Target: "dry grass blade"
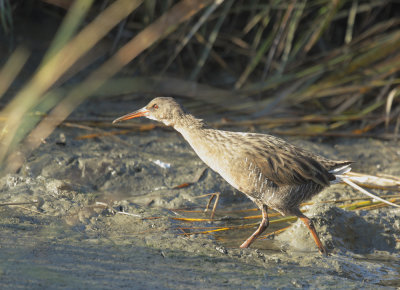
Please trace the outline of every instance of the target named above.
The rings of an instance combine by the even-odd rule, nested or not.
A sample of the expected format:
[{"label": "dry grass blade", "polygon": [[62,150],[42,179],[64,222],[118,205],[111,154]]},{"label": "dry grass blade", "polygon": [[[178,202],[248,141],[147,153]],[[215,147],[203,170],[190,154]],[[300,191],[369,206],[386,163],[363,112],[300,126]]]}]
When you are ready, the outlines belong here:
[{"label": "dry grass blade", "polygon": [[395,204],[388,201],[373,194],[362,188],[353,182],[348,178],[340,178],[343,182],[347,184],[353,188],[361,192],[366,195],[371,197],[382,202],[392,206],[399,207],[400,209],[400,205]]},{"label": "dry grass blade", "polygon": [[16,206],[34,204],[38,204],[41,202],[39,201],[33,201],[31,202],[14,202],[0,203],[0,206]]},{"label": "dry grass blade", "polygon": [[302,1],[301,3],[297,3],[294,14],[290,21],[288,28],[288,33],[287,33],[285,46],[283,51],[281,64],[279,68],[279,74],[283,73],[287,63],[289,59],[290,54],[292,50],[296,30],[297,30],[299,23],[299,22],[304,11],[304,9],[306,5],[306,1]]},{"label": "dry grass blade", "polygon": [[[312,110],[316,108],[340,115],[370,107],[380,114],[384,109],[383,98],[375,95],[377,90],[393,90],[393,86],[400,83],[396,75],[400,67],[398,19],[394,17],[383,20],[373,13],[369,15],[372,9],[380,9],[391,15],[389,3],[377,1],[370,3],[334,1],[283,1],[277,0],[266,3],[243,5],[236,1],[206,1],[211,4],[200,18],[194,20],[193,25],[177,27],[177,32],[157,46],[153,46],[148,54],[137,60],[144,69],[139,75],[158,75],[162,66],[166,74],[170,71],[176,75],[182,73],[182,79],[176,78],[174,84],[168,85],[169,78],[158,78],[158,85],[154,87],[150,77],[137,78],[130,86],[130,90],[136,93],[165,94],[197,97],[199,92],[206,105],[215,104],[210,110],[202,110],[212,113],[226,109],[238,111],[242,114],[258,112],[258,116],[272,113],[269,108],[297,105],[299,109]],[[246,88],[234,91],[213,88],[204,94],[201,89],[210,77],[207,70],[216,70],[216,75],[229,75],[226,88],[235,83],[237,88]],[[139,18],[146,25],[158,13],[167,9],[171,3],[160,4],[151,0],[138,10]],[[139,28],[135,13],[118,31],[119,35],[133,35],[132,27]],[[355,123],[350,121],[325,126],[322,130],[326,132]],[[63,83],[73,69],[83,69],[81,62],[58,78],[58,84]],[[186,81],[191,71],[197,78],[202,70],[201,84]],[[385,120],[386,124],[398,124],[392,132],[397,132],[400,125],[397,115]],[[362,122],[364,132],[380,126],[382,122],[374,123]],[[77,21],[69,26],[63,43],[76,28]],[[393,113],[399,103],[395,97],[389,111]],[[269,77],[263,81],[263,66]],[[176,47],[177,40],[185,36],[180,45]],[[103,56],[105,51],[89,55]],[[257,96],[257,105],[250,96]],[[75,1],[84,5],[90,2]],[[397,134],[386,137],[395,139]],[[261,113],[259,108],[266,108]]]},{"label": "dry grass blade", "polygon": [[29,57],[29,53],[26,49],[22,47],[18,47],[10,57],[7,61],[3,67],[0,72],[0,99],[15,79],[25,64]]},{"label": "dry grass blade", "polygon": [[10,2],[10,0],[1,0],[0,3],[0,19],[1,25],[5,33],[7,34],[12,32],[14,26],[12,14],[12,6]]},{"label": "dry grass blade", "polygon": [[349,172],[345,174],[350,178],[350,180],[359,185],[370,188],[376,189],[391,190],[395,190],[400,191],[400,181],[398,178],[389,176],[375,176],[364,174],[353,172]]},{"label": "dry grass blade", "polygon": [[175,49],[174,53],[168,60],[161,72],[161,76],[164,73],[173,62],[177,56],[188,43],[190,40],[210,16],[214,11],[217,8],[222,4],[224,0],[218,0],[216,1],[215,1],[208,7],[204,13],[197,22],[191,29],[189,32],[179,44]]},{"label": "dry grass blade", "polygon": [[367,207],[373,204],[374,203],[370,200],[364,201],[366,200],[358,202],[349,204],[345,204],[339,207],[348,210],[353,210],[351,211],[362,209],[365,207]]},{"label": "dry grass blade", "polygon": [[[200,180],[206,171],[207,169],[207,167],[205,167],[200,169],[199,169],[195,176],[194,176],[192,181],[190,181],[171,187],[174,189],[178,189],[187,187],[196,183]],[[213,195],[215,193],[210,193],[212,194],[205,194],[197,197],[197,198],[201,198],[207,196]]]},{"label": "dry grass blade", "polygon": [[[9,133],[2,136],[1,142],[2,150],[0,150],[0,164],[4,162],[5,158],[13,146],[21,141],[14,139],[17,132],[26,113],[40,101],[43,95],[78,59],[98,42],[106,33],[140,4],[140,1],[118,0],[111,5],[90,24],[83,29],[80,33],[42,66],[34,76],[18,94],[13,99],[4,110],[8,117],[4,125],[4,129]],[[10,166],[11,171],[19,167],[21,160],[16,154],[7,166]]]},{"label": "dry grass blade", "polygon": [[[109,132],[103,131],[90,134],[82,135],[75,137],[75,140],[81,140],[97,138],[105,137],[109,136],[122,135],[128,134],[134,132],[141,132],[153,130],[153,129],[157,127],[153,124],[142,124],[144,125],[135,126],[135,128],[133,128],[125,130],[121,130]],[[127,145],[129,144],[128,142]]]},{"label": "dry grass blade", "polygon": [[[370,200],[368,201],[363,201],[350,204],[346,204],[339,206],[341,208],[354,211],[355,210],[372,210],[380,208],[386,207],[389,205],[385,202],[377,201],[374,202]],[[390,203],[397,205],[396,203],[400,202],[400,197],[396,197],[389,200]]]},{"label": "dry grass blade", "polygon": [[88,12],[92,5],[94,0],[79,0],[73,2],[69,9],[67,14],[56,36],[52,41],[51,45],[43,59],[42,64],[43,65],[49,60],[58,52],[64,47],[77,31],[85,16]]},{"label": "dry grass blade", "polygon": [[334,1],[330,1],[330,5],[329,5],[320,11],[325,11],[326,8],[328,12],[322,12],[319,17],[315,22],[314,26],[312,27],[316,28],[312,34],[308,42],[305,46],[303,51],[307,54],[319,39],[322,33],[330,24],[338,10],[343,3],[339,0],[332,0]]},{"label": "dry grass blade", "polygon": [[192,72],[190,76],[190,80],[194,80],[198,78],[198,76],[208,57],[212,47],[214,43],[217,38],[219,31],[234,1],[232,0],[228,0],[225,4],[224,8],[214,28],[209,37],[205,47],[204,48],[203,52],[198,61],[196,66]]},{"label": "dry grass blade", "polygon": [[193,99],[194,100],[200,100],[208,104],[213,104],[213,107],[221,106],[227,99],[230,99],[230,103],[223,106],[225,110],[233,109],[234,104],[239,104],[247,99],[246,95],[227,89],[222,89],[209,85],[171,77],[142,77],[124,78],[114,78],[108,81],[95,94],[96,96],[109,98],[115,96],[119,96],[122,94],[139,94],[142,92],[146,92],[152,94],[156,94],[180,96]]},{"label": "dry grass blade", "polygon": [[[384,207],[390,205],[399,206],[396,203],[400,202],[400,195],[388,195],[383,198],[390,198],[389,202],[379,197],[373,196],[369,197],[372,199],[377,199],[380,201],[365,200],[365,198],[353,198],[338,200],[325,201],[325,203],[335,203],[358,200],[359,199],[362,201],[350,203],[351,204],[345,203],[338,207],[348,210],[372,210]],[[200,227],[193,226],[193,227],[180,228],[184,233],[185,235],[202,234],[212,234],[218,232],[252,227],[258,225],[258,223],[251,223],[251,224],[228,226],[219,226],[212,227],[208,226]],[[173,220],[189,223],[198,222],[205,222],[235,220],[241,220],[243,221],[251,219],[260,219],[262,215],[256,215],[252,216],[247,216],[235,218],[223,219],[194,218],[180,217],[181,218],[172,217]],[[297,220],[297,217],[290,216],[269,220],[271,224],[289,223]],[[365,178],[374,180],[376,184],[378,177],[365,175],[356,173],[350,173],[351,179],[355,179],[358,177],[365,182]],[[385,189],[388,189],[387,185],[393,184],[394,181],[398,186],[400,179],[390,176],[386,176],[386,179],[382,179],[385,185]],[[283,232],[291,226],[286,226],[277,230],[276,230],[261,237],[261,240]],[[174,210],[176,211],[192,213],[200,213],[200,211],[180,210]],[[273,218],[281,215],[278,213],[271,213],[267,216]],[[303,203],[302,205],[310,205],[314,203]],[[199,229],[204,229],[204,231],[194,231]],[[250,210],[259,210],[255,208]],[[225,213],[232,213],[230,211]],[[302,210],[303,213],[306,210]]]},{"label": "dry grass blade", "polygon": [[352,5],[350,9],[347,23],[347,27],[345,37],[345,43],[348,44],[351,42],[353,36],[353,32],[355,21],[357,10],[358,4],[358,0],[353,0],[352,3]]},{"label": "dry grass blade", "polygon": [[[40,145],[42,139],[47,137],[55,128],[59,124],[85,99],[92,94],[98,89],[110,78],[139,54],[158,40],[164,37],[173,31],[179,23],[188,19],[194,14],[204,7],[208,1],[196,1],[192,2],[182,1],[177,4],[157,20],[132,39],[98,69],[89,75],[87,79],[77,86],[53,109],[48,118],[43,119],[40,123],[28,136],[24,145],[24,151],[29,152]],[[8,163],[8,171],[14,171],[18,169],[22,162],[21,156],[13,154]],[[123,2],[124,5],[118,8],[124,10],[125,16],[140,3],[128,1],[129,5]],[[118,14],[119,21],[122,15]]]},{"label": "dry grass blade", "polygon": [[385,116],[385,128],[387,132],[389,124],[390,119],[390,115],[394,98],[400,94],[399,86],[394,89],[390,91],[387,98],[385,110],[386,115]]},{"label": "dry grass blade", "polygon": [[[258,48],[255,56],[251,58],[248,64],[238,79],[235,84],[235,89],[240,89],[248,79],[250,75],[255,69],[261,61],[272,42],[274,34],[271,33],[268,37],[266,37]],[[266,16],[270,12],[267,7],[262,13],[263,18],[262,24],[258,31],[258,36],[255,37],[255,44],[252,46],[258,46],[258,40],[261,36],[269,21],[269,17]]]},{"label": "dry grass blade", "polygon": [[[221,210],[217,211],[220,213],[243,213],[248,212],[257,211],[260,209],[256,208],[250,208],[252,209],[247,209],[231,210],[227,211]],[[177,209],[174,209],[171,211],[175,212],[179,212],[196,213],[204,213],[204,210],[192,210],[192,208],[181,208]],[[208,194],[207,196],[209,196]],[[260,216],[261,218],[261,215]]]},{"label": "dry grass blade", "polygon": [[172,217],[171,219],[179,221],[192,222],[205,222],[203,221],[210,222],[214,220],[207,218],[182,218]]},{"label": "dry grass blade", "polygon": [[[218,232],[239,229],[248,228],[253,227],[258,225],[258,223],[249,223],[251,224],[229,226],[211,227],[210,226],[204,227],[188,227],[184,228],[180,227],[184,235],[203,234],[212,234]],[[349,204],[345,204],[338,207],[348,210],[371,210],[387,206],[386,202],[379,201],[375,202],[368,200]],[[187,222],[202,222],[223,221],[218,219],[198,218],[180,218],[172,217],[171,219],[178,221]],[[270,224],[290,223],[296,221],[298,217],[290,216],[270,220]],[[282,228],[277,230],[276,230],[261,237],[262,240],[269,237],[280,233],[288,229],[291,226],[286,226]],[[255,219],[261,219],[261,214],[256,216],[248,216],[241,218],[236,218],[240,220]],[[398,206],[394,202],[400,202],[400,197],[389,200],[393,205]],[[281,215],[278,213],[269,214],[269,217],[273,217]],[[193,231],[197,229],[206,229],[203,231]],[[183,230],[188,230],[192,232],[190,232]],[[333,202],[338,202],[336,201],[330,201]]]},{"label": "dry grass blade", "polygon": [[71,5],[73,5],[73,0],[41,0],[42,2],[46,2],[46,3],[60,7],[66,9],[70,8]]},{"label": "dry grass blade", "polygon": [[295,4],[296,0],[289,4],[285,14],[284,14],[283,18],[273,42],[270,49],[269,50],[262,77],[262,80],[266,80],[265,79],[270,69],[272,62],[274,56],[277,50],[287,26],[289,19],[292,14]]},{"label": "dry grass blade", "polygon": [[[186,235],[201,234],[208,234],[218,232],[231,230],[236,229],[250,228],[259,225],[258,221],[257,223],[253,223],[242,225],[227,226],[217,227],[207,227],[209,230],[197,232],[185,232]],[[216,220],[196,218],[172,218],[172,219],[185,222],[205,222],[216,221]],[[278,219],[270,220],[270,224],[281,223],[293,222],[293,221],[297,220],[297,217],[289,216],[290,217],[286,217]],[[197,229],[197,227],[193,227],[187,228],[185,228],[190,230],[194,229]]]},{"label": "dry grass blade", "polygon": [[277,235],[285,231],[291,227],[289,226],[282,228],[274,231],[265,235],[260,236],[258,239],[259,240],[261,240],[269,238],[269,237]]}]

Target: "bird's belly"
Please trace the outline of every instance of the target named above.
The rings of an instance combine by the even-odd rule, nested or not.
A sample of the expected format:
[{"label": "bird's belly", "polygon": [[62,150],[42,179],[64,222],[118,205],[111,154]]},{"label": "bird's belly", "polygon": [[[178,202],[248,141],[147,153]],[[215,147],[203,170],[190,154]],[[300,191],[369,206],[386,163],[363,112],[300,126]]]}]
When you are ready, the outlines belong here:
[{"label": "bird's belly", "polygon": [[242,158],[231,158],[237,156],[235,155],[242,156],[244,155],[234,153],[227,155],[225,150],[220,150],[216,152],[215,147],[203,146],[192,146],[196,144],[189,143],[202,161],[206,164],[213,170],[221,175],[231,186],[247,195],[254,202],[259,203],[270,195],[273,199],[276,189],[276,185],[262,174],[262,172],[255,162],[245,156]]},{"label": "bird's belly", "polygon": [[209,167],[221,175],[231,186],[247,195],[251,195],[258,187],[259,190],[260,176],[258,175],[257,180],[243,168],[244,162],[232,160],[218,160],[213,159],[212,162],[206,163]]}]

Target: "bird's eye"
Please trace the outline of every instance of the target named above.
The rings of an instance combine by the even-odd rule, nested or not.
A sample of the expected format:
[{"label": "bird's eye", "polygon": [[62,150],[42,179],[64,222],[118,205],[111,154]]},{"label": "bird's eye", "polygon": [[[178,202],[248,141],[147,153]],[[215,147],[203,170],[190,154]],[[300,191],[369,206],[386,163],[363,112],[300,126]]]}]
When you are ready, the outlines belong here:
[{"label": "bird's eye", "polygon": [[157,104],[154,104],[152,107],[152,108],[157,109],[159,108]]}]

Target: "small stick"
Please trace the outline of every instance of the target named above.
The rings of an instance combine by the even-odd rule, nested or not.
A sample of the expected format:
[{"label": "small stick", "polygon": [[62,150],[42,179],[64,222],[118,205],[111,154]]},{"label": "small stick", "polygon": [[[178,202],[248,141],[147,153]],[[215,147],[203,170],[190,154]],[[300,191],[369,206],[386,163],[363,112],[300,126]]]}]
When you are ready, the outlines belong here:
[{"label": "small stick", "polygon": [[130,216],[137,217],[141,218],[142,216],[138,214],[134,214],[120,211],[117,211],[116,214],[121,214]]},{"label": "small stick", "polygon": [[26,205],[39,203],[39,201],[34,201],[32,202],[16,202],[4,203],[0,203],[0,206],[11,206]]}]

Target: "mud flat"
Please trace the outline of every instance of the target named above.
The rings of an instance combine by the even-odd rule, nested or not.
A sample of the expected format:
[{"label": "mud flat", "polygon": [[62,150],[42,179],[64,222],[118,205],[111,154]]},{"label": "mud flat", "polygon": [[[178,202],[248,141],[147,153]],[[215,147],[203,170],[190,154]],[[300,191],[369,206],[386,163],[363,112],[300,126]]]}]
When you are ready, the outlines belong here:
[{"label": "mud flat", "polygon": [[[290,229],[271,240],[259,240],[249,249],[237,249],[239,245],[255,228],[231,231],[227,234],[199,235],[182,235],[182,224],[171,218],[186,216],[177,209],[189,207],[202,209],[208,198],[198,199],[201,194],[222,191],[216,220],[213,224],[201,223],[211,226],[228,225],[235,222],[222,218],[231,209],[254,208],[253,204],[204,165],[177,132],[160,129],[111,137],[75,140],[88,132],[77,128],[59,127],[25,163],[18,174],[10,174],[0,179],[1,202],[27,202],[37,200],[36,205],[0,206],[0,287],[59,288],[171,288],[175,289],[199,287],[212,289],[223,288],[290,288],[301,287],[324,288],[355,288],[400,287],[400,209],[386,208],[368,211],[346,211],[331,205],[316,203],[308,209],[308,216],[312,217],[322,240],[330,250],[331,255],[325,258],[319,254],[306,228],[299,222],[294,223]],[[295,143],[330,157],[356,160],[354,171],[373,174],[378,172],[400,176],[400,148],[398,143],[371,139],[339,139],[322,143],[291,139]],[[342,184],[327,189],[313,200],[318,201],[358,196],[363,196]],[[174,186],[194,180],[200,174],[201,178],[191,186],[179,189]],[[207,217],[207,214],[198,213],[196,217]]]}]

